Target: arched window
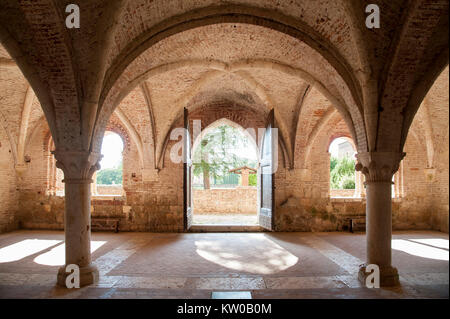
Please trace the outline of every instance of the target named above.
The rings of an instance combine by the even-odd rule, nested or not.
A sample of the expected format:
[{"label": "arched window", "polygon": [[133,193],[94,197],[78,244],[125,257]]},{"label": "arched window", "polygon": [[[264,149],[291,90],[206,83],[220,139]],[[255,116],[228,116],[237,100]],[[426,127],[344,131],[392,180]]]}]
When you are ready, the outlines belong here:
[{"label": "arched window", "polygon": [[106,131],[103,139],[101,153],[103,157],[100,163],[101,169],[95,173],[93,191],[94,195],[123,195],[123,155],[122,155],[124,144],[121,137],[116,133],[110,131]]},{"label": "arched window", "polygon": [[[91,190],[93,195],[114,195],[119,196],[123,195],[123,158],[122,154],[124,146],[122,139],[118,134],[107,130],[105,133],[101,152],[103,157],[100,163],[101,169],[94,174],[93,178],[93,182]],[[51,152],[55,148],[53,140],[50,136],[46,145],[45,146],[45,154],[47,157],[47,191],[49,195],[64,196],[64,174],[62,170],[56,167],[56,160],[54,156]]]},{"label": "arched window", "polygon": [[355,169],[356,160],[355,157],[356,152],[353,141],[347,137],[337,137],[329,144],[330,162],[330,193],[331,197],[354,197],[357,183]]}]

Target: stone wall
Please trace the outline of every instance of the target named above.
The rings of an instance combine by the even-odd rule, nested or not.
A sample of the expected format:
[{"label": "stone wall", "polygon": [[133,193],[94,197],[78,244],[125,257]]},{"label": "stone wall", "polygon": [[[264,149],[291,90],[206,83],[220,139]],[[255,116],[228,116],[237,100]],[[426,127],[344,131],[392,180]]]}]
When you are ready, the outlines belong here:
[{"label": "stone wall", "polygon": [[[359,151],[403,149],[403,135],[409,128],[409,120],[416,112],[414,96],[420,96],[431,78],[439,51],[449,44],[438,36],[441,19],[447,15],[448,2],[440,1],[434,7],[403,5],[406,1],[383,5],[381,11],[389,11],[388,20],[392,22],[372,32],[362,42],[354,38],[352,12],[358,12],[357,7],[340,6],[346,1],[218,1],[226,7],[207,5],[212,1],[185,1],[182,5],[163,5],[164,1],[126,1],[124,13],[113,19],[114,7],[108,14],[107,1],[85,9],[84,21],[95,23],[100,11],[104,12],[103,19],[121,27],[106,28],[104,32],[83,32],[90,27],[85,24],[81,33],[68,39],[65,28],[56,23],[41,23],[53,9],[54,5],[30,5],[25,1],[17,6],[7,6],[3,28],[13,39],[0,46],[0,120],[6,132],[1,133],[1,179],[0,230],[18,222],[26,228],[62,228],[63,197],[55,196],[62,186],[50,153],[48,128],[38,99],[42,102],[60,150],[98,150],[106,123],[124,137],[124,196],[92,200],[93,214],[121,215],[124,230],[181,231],[183,219],[183,164],[171,163],[165,150],[176,142],[168,141],[168,132],[173,127],[182,127],[183,108],[189,109],[190,119],[201,119],[204,126],[224,117],[246,128],[263,128],[270,109],[275,111],[283,159],[275,176],[276,184],[277,229],[282,230],[339,230],[339,219],[350,211],[364,214],[364,201],[335,202],[329,188],[329,164],[328,145],[332,138],[351,135],[335,106],[339,103],[358,142]],[[401,167],[401,197],[393,202],[393,224],[396,229],[436,229],[448,231],[448,70],[447,65],[443,80],[432,87],[415,117],[405,147],[407,155]],[[283,22],[312,31],[315,50],[287,25],[281,28]],[[363,74],[372,75],[380,90],[371,95]],[[22,164],[24,158],[31,159],[21,178],[16,177],[15,164]],[[412,40],[418,43],[418,56],[403,56]],[[380,97],[379,117],[369,114],[372,99]],[[145,41],[158,26],[166,26],[158,35],[158,42]],[[31,90],[29,79],[37,94],[30,110],[26,97]],[[413,23],[398,23],[406,7]],[[375,54],[366,59],[361,55],[366,45],[374,49]],[[401,38],[392,47],[384,42],[401,33]],[[37,12],[34,19],[25,19],[30,28],[21,28],[23,18]],[[219,13],[225,8],[230,14],[224,19]],[[49,184],[49,176],[56,176],[58,182]],[[26,150],[17,160],[15,150]],[[429,179],[424,172],[435,171]],[[417,86],[422,77],[425,84]]]},{"label": "stone wall", "polygon": [[434,170],[434,174],[430,183],[430,185],[432,196],[432,228],[438,230],[449,233],[449,147],[448,122],[447,124],[447,132],[445,136],[443,136],[442,143],[437,145],[437,152],[435,159],[436,164]]},{"label": "stone wall", "polygon": [[206,190],[200,189],[193,190],[193,201],[195,214],[221,213],[225,213],[257,214],[257,187],[244,187],[240,186],[240,187],[224,189],[210,189]]},{"label": "stone wall", "polygon": [[14,166],[14,160],[8,137],[5,130],[0,123],[0,233],[17,228],[17,225],[15,216],[17,212],[17,200],[16,179],[16,172]]},{"label": "stone wall", "polygon": [[355,193],[355,189],[331,189],[330,192],[330,196],[333,197],[353,197]]},{"label": "stone wall", "polygon": [[[330,192],[328,146],[332,138],[350,135],[340,115],[336,114],[316,136],[307,155],[304,146],[296,148],[294,168],[289,167],[283,151],[279,153],[278,169],[275,175],[276,229],[280,231],[328,231],[345,230],[348,226],[348,218],[353,216],[364,217],[365,211],[365,198],[333,198],[334,192]],[[173,163],[170,157],[170,148],[180,141],[169,140],[161,167],[157,170],[151,161],[143,168],[139,160],[138,149],[132,140],[125,136],[123,171],[123,185],[124,195],[101,198],[94,196],[92,200],[92,216],[120,218],[120,231],[139,231],[178,232],[183,231],[183,163]],[[425,172],[427,165],[425,154],[425,143],[420,135],[410,134],[405,145],[406,156],[399,172],[403,179],[401,197],[393,199],[393,229],[434,229],[448,231],[448,154],[443,146],[436,151],[436,172],[434,180],[428,181]],[[64,198],[48,192],[47,181],[50,153],[45,147],[49,128],[44,125],[35,131],[28,143],[27,153],[32,160],[18,185],[20,190],[16,220],[20,221],[21,227],[29,229],[63,229],[64,221]],[[224,116],[247,127],[260,127],[263,122],[261,117],[252,122],[253,115],[246,116],[244,110],[237,114],[226,109],[209,116],[210,110],[201,108],[192,113],[192,119],[201,119],[203,125],[209,125],[220,116]],[[2,178],[10,178],[13,186],[13,161],[4,162],[4,158],[10,156],[3,137],[1,152],[6,152],[2,157],[4,168]],[[219,206],[232,210],[236,202],[221,195],[214,197],[223,199]],[[214,203],[212,195],[204,195],[210,199],[206,206]],[[200,212],[200,204],[194,202],[196,213]],[[15,194],[4,189],[2,194]],[[193,200],[199,199],[197,190]],[[176,127],[181,127],[183,123],[179,121]],[[448,145],[448,138],[441,143]],[[221,193],[226,190],[210,190]]]},{"label": "stone wall", "polygon": [[119,195],[119,196],[123,195],[124,192],[123,187],[122,185],[107,185],[97,184],[96,187],[96,195]]}]

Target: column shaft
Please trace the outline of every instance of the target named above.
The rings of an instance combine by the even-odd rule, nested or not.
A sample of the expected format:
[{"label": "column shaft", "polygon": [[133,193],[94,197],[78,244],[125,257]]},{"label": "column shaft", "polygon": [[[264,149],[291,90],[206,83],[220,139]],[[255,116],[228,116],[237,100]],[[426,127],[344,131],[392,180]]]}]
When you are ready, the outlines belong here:
[{"label": "column shaft", "polygon": [[91,261],[90,252],[90,199],[91,193],[90,191],[91,183],[83,181],[78,183],[68,182],[65,183],[65,218],[66,264],[76,264],[81,267],[89,265]]},{"label": "column shaft", "polygon": [[53,151],[57,160],[57,166],[62,169],[64,173],[65,193],[65,213],[64,217],[65,231],[65,265],[58,270],[57,283],[62,286],[66,286],[66,279],[71,273],[66,272],[67,265],[77,265],[79,268],[80,278],[80,287],[94,283],[98,280],[98,270],[91,263],[91,190],[92,176],[99,167],[99,162],[101,155],[97,153],[82,151]]},{"label": "column shaft", "polygon": [[391,187],[392,183],[388,182],[367,182],[366,187],[366,229],[367,245],[366,249],[367,253],[367,264],[376,264],[380,267],[386,267],[391,265],[391,249],[392,227],[391,204]]},{"label": "column shaft", "polygon": [[366,272],[366,268],[369,264],[378,266],[381,286],[394,286],[399,284],[399,276],[396,268],[391,265],[392,216],[392,177],[398,169],[400,162],[406,153],[392,152],[363,152],[357,154],[358,163],[354,168],[364,174],[366,181],[366,242],[367,262],[361,266],[358,276],[361,281],[366,284],[366,280],[371,272]]}]

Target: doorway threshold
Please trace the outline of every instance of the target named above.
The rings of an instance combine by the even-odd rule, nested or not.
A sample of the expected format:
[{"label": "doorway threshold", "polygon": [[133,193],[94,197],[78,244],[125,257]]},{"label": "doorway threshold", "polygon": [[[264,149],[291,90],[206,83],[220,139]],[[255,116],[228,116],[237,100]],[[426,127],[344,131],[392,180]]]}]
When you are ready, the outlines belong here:
[{"label": "doorway threshold", "polygon": [[266,230],[258,225],[234,225],[208,224],[194,224],[189,228],[189,232],[261,232],[266,231]]}]

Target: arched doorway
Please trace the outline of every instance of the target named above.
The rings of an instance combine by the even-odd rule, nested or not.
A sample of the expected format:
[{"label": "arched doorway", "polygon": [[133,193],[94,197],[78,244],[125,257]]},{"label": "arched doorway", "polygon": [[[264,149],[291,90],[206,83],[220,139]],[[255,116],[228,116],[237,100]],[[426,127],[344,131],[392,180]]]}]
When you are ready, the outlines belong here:
[{"label": "arched doorway", "polygon": [[212,123],[195,138],[193,145],[192,153],[193,165],[193,205],[194,209],[193,220],[193,225],[257,225],[257,217],[258,209],[257,202],[258,180],[257,176],[259,161],[258,149],[255,141],[251,134],[239,125],[229,120],[222,118]]}]

